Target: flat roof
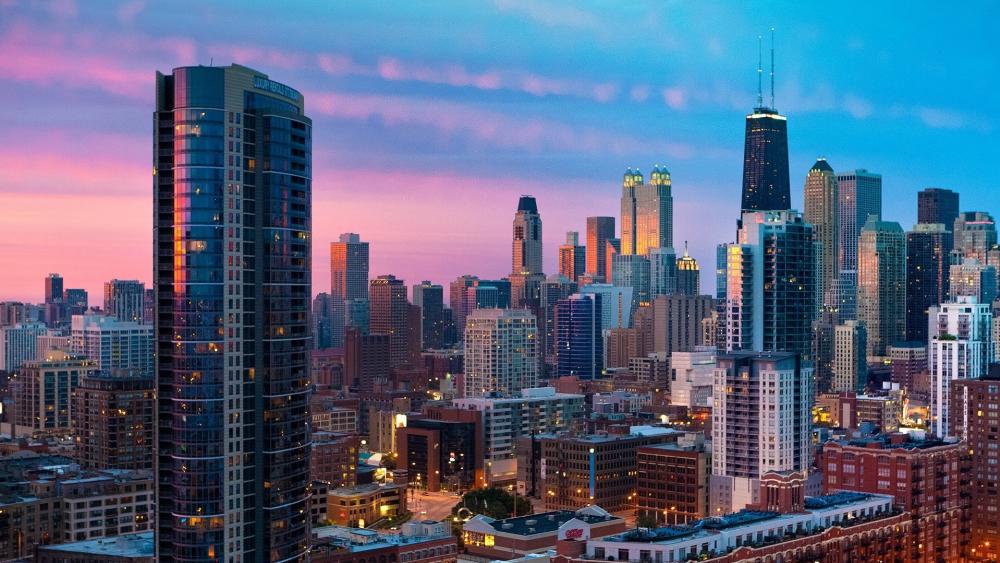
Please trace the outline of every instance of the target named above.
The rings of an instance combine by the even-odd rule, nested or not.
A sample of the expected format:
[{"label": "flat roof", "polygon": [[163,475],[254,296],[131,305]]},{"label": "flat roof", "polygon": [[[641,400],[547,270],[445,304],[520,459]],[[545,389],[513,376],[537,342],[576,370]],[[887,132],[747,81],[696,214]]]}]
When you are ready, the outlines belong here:
[{"label": "flat roof", "polygon": [[609,522],[621,518],[610,515],[581,514],[576,511],[568,510],[560,510],[500,520],[495,520],[488,523],[499,532],[526,536],[545,533],[553,533],[564,523],[575,518],[590,524]]},{"label": "flat roof", "polygon": [[40,546],[42,550],[120,557],[151,557],[155,555],[153,531],[140,532],[63,544]]}]

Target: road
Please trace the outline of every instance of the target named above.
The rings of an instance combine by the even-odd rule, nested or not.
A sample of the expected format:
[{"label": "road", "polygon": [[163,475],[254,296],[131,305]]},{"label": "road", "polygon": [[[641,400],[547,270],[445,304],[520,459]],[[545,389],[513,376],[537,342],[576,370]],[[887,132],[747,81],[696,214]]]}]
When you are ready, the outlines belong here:
[{"label": "road", "polygon": [[440,492],[424,492],[410,488],[407,494],[408,508],[414,515],[414,519],[421,519],[442,520],[450,516],[451,510],[460,500],[460,497],[452,493]]}]

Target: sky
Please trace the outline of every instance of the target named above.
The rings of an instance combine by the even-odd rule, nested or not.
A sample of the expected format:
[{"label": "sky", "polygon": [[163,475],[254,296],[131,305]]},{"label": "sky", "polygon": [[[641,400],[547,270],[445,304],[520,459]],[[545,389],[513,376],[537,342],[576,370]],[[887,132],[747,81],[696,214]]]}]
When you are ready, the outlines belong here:
[{"label": "sky", "polygon": [[599,2],[507,0],[416,2],[99,2],[0,0],[0,298],[41,302],[47,273],[62,273],[66,287],[84,287],[99,306],[103,282],[111,278],[150,280],[152,264],[152,119],[155,72],[187,65],[248,65],[301,91],[314,124],[313,292],[329,291],[329,245],[341,232],[355,232],[371,243],[371,276],[393,273],[411,285],[425,279],[444,284],[464,273],[495,279],[510,272],[511,222],[520,194],[534,194],[544,222],[545,272],[556,272],[557,248],[569,230],[584,231],[587,215],[618,215],[621,177],[626,167],[666,166],[672,173],[676,247],[686,240],[702,267],[703,290],[711,291],[715,245],[733,239],[740,203],[744,117],[756,102],[758,36],[776,30],[775,101],[788,119],[793,204],[800,209],[804,176],[817,157],[824,156],[837,171],[863,168],[883,174],[884,216],[909,229],[916,219],[916,191],[932,185],[958,190],[962,209],[1000,212],[997,166],[1000,161],[1000,56],[994,26],[1000,7],[968,2],[958,11],[928,2]]}]

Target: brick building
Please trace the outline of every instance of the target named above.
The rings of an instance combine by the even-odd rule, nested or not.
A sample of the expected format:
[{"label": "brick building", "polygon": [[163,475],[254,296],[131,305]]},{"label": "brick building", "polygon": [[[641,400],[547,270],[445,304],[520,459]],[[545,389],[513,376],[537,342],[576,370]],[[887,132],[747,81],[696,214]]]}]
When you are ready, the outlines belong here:
[{"label": "brick building", "polygon": [[103,373],[82,375],[74,394],[76,416],[73,422],[77,443],[77,456],[83,466],[92,469],[120,469],[153,470],[153,442],[155,402],[155,384],[153,376],[133,373],[109,374]]},{"label": "brick building", "polygon": [[681,439],[675,444],[663,444],[637,448],[637,517],[660,524],[680,524],[705,517],[708,513],[708,483],[711,470],[711,450],[706,446],[702,433],[692,433],[689,440]]},{"label": "brick building", "polygon": [[398,534],[380,532],[373,530],[335,526],[314,528],[310,558],[313,563],[353,563],[365,561],[420,563],[456,563],[458,555],[458,548],[456,539],[444,523],[431,521],[406,522]]},{"label": "brick building", "polygon": [[587,506],[577,510],[561,510],[498,520],[482,515],[477,515],[465,522],[462,528],[463,543],[468,553],[474,557],[508,560],[521,555],[544,552],[555,548],[559,539],[569,539],[585,540],[623,532],[626,528],[625,519],[609,514],[598,506]]},{"label": "brick building", "polygon": [[329,432],[312,432],[313,444],[310,456],[310,480],[315,481],[322,481],[332,488],[355,486],[357,480],[357,466],[360,443],[360,439],[357,435],[345,434],[337,434]]}]

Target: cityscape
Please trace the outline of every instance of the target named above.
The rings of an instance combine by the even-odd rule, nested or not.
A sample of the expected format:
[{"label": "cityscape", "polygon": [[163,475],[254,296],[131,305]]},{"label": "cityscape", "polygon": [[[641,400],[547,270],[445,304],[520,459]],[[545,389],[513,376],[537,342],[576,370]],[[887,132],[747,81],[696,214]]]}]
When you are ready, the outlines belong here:
[{"label": "cityscape", "polygon": [[[916,6],[893,36],[876,34],[896,7],[854,5],[857,29],[831,34],[813,25],[814,7],[775,2],[744,6],[498,2],[425,5],[289,3],[288,7],[218,4],[27,2],[0,2],[0,62],[7,101],[0,150],[7,176],[0,191],[0,383],[0,562],[632,563],[969,562],[1000,560],[1000,271],[992,102],[966,99],[998,65],[991,45],[988,7],[971,7],[940,49],[920,43],[936,23],[933,6]],[[957,87],[903,88],[916,68],[948,76]],[[839,84],[854,63],[873,74]]]}]

